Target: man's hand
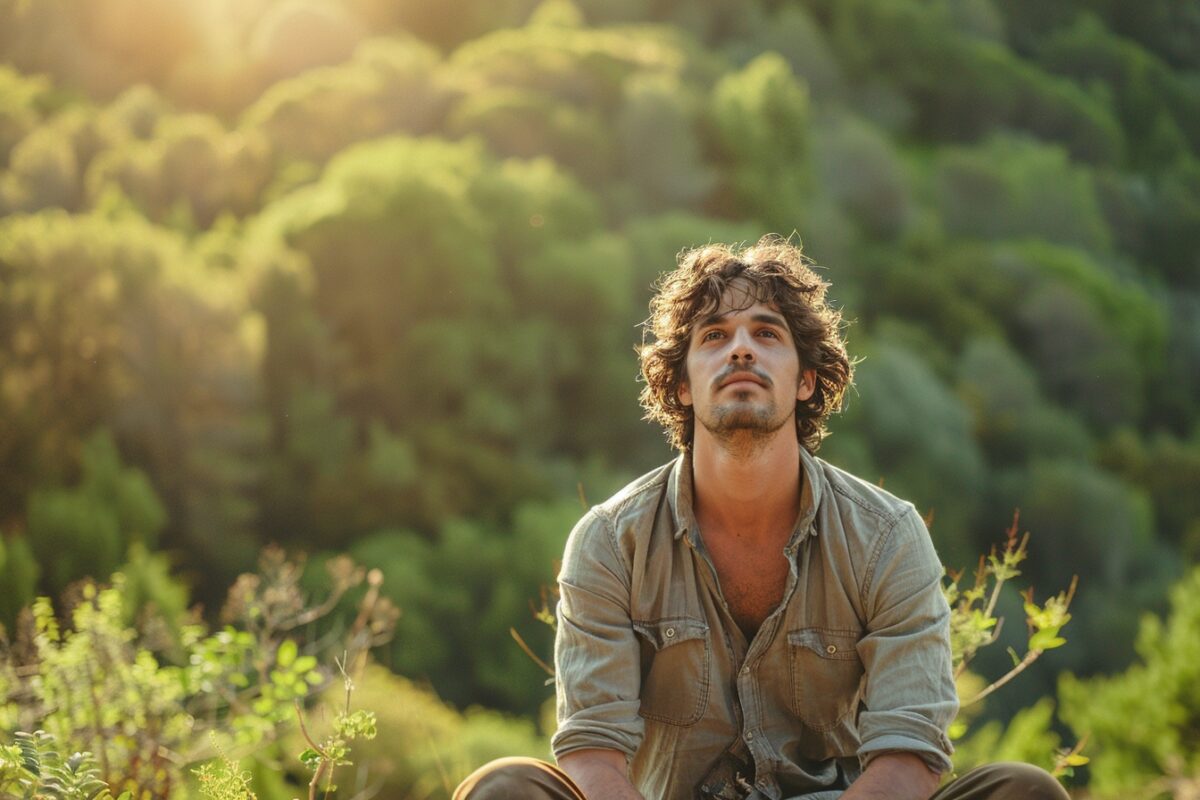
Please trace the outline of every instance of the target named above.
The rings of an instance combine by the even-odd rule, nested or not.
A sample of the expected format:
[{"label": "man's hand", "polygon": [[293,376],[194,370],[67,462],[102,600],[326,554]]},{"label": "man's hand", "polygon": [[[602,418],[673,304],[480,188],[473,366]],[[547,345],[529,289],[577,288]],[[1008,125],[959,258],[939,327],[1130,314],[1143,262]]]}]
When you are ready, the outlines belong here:
[{"label": "man's hand", "polygon": [[854,781],[842,796],[842,800],[927,800],[937,788],[941,778],[929,769],[923,759],[911,753],[883,753],[873,759],[860,777]]},{"label": "man's hand", "polygon": [[584,749],[571,752],[558,759],[558,765],[583,791],[587,800],[645,800],[633,786],[627,777],[626,756],[618,751],[606,749]]}]

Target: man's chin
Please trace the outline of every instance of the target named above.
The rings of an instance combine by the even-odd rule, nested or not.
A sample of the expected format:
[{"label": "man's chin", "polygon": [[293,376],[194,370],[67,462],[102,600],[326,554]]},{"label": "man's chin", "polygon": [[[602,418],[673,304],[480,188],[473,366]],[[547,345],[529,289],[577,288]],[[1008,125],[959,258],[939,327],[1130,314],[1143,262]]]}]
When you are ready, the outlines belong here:
[{"label": "man's chin", "polygon": [[727,409],[708,422],[700,421],[716,437],[725,438],[745,436],[760,437],[772,434],[781,428],[786,419],[781,421],[773,418],[769,411],[764,409]]}]

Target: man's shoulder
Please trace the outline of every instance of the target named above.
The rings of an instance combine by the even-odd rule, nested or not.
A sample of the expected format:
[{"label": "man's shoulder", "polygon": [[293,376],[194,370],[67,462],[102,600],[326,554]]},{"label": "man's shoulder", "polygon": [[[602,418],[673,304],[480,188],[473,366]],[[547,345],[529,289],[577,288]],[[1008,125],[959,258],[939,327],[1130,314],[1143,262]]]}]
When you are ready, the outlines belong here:
[{"label": "man's shoulder", "polygon": [[823,480],[823,501],[831,501],[841,513],[852,512],[861,519],[872,522],[882,528],[890,528],[900,518],[913,511],[913,504],[899,497],[880,486],[869,482],[820,458],[815,458]]},{"label": "man's shoulder", "polygon": [[591,557],[607,558],[612,555],[628,569],[634,551],[642,547],[653,537],[656,517],[670,482],[672,462],[655,469],[629,483],[606,500],[590,508],[577,524],[569,536],[564,554],[564,571],[580,558],[586,560]]},{"label": "man's shoulder", "polygon": [[657,509],[658,505],[667,489],[673,468],[678,461],[673,460],[650,471],[630,482],[607,499],[593,508],[592,512],[614,522],[618,520]]}]

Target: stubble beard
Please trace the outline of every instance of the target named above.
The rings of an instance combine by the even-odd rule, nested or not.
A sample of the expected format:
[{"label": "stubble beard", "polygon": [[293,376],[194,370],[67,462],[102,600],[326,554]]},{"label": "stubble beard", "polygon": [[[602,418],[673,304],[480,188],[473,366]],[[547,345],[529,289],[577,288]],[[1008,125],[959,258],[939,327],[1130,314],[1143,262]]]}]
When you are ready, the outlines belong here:
[{"label": "stubble beard", "polygon": [[714,439],[723,449],[743,457],[757,453],[791,419],[791,415],[779,413],[776,403],[772,400],[759,406],[749,401],[750,392],[745,392],[734,401],[713,406],[703,417],[697,415],[696,420]]}]

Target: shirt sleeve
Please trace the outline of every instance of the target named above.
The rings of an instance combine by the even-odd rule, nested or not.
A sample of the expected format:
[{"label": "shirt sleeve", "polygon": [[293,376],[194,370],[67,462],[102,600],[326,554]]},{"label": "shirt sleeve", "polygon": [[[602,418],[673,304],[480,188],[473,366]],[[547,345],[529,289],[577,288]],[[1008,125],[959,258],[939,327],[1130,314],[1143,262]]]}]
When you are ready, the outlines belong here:
[{"label": "shirt sleeve", "polygon": [[559,579],[555,649],[556,693],[558,728],[550,743],[556,758],[578,749],[595,748],[618,750],[631,759],[644,737],[644,722],[640,716],[640,648],[630,619],[630,572],[618,555],[614,528],[610,519],[597,509],[592,509],[576,526],[568,538]]},{"label": "shirt sleeve", "polygon": [[952,670],[949,630],[950,611],[941,589],[942,568],[924,523],[912,506],[881,539],[872,556],[863,588],[863,604],[868,613],[867,632],[857,647],[865,668],[864,708],[859,717],[860,746],[858,756],[864,770],[874,757],[884,752],[910,752],[921,757],[935,773],[950,772],[953,749],[946,732],[959,707]]}]

